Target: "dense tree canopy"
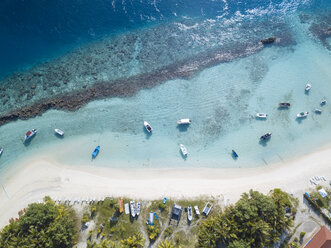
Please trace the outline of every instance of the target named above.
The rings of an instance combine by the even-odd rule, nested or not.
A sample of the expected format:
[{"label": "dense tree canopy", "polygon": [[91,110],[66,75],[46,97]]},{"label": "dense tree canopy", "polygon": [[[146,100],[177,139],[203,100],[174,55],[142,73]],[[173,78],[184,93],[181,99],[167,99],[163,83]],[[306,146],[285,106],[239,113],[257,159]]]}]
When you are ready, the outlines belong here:
[{"label": "dense tree canopy", "polygon": [[22,215],[18,220],[13,222],[5,227],[3,229],[0,233],[0,248],[10,248],[14,247],[27,248],[41,247],[54,248],[68,248],[74,245],[76,234],[76,221],[72,210],[62,205],[56,206],[48,197],[46,203],[36,203],[30,204],[25,214]]},{"label": "dense tree canopy", "polygon": [[213,218],[206,220],[200,227],[198,239],[198,243],[199,247],[215,247],[219,243],[227,245],[230,247],[255,248],[269,247],[273,244],[278,241],[282,232],[290,227],[292,223],[291,218],[285,218],[285,208],[292,208],[291,198],[285,193],[278,189],[276,189],[267,196],[252,190],[248,193],[244,193],[241,198],[236,204],[229,207],[222,213]]}]

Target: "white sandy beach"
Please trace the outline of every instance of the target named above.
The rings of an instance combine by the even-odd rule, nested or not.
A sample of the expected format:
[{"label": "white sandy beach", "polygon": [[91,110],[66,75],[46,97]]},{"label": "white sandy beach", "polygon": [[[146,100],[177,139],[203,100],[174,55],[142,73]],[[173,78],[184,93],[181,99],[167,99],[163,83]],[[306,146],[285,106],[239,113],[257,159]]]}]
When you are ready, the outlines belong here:
[{"label": "white sandy beach", "polygon": [[323,176],[329,181],[331,177],[331,147],[327,147],[317,152],[312,153],[295,160],[262,168],[240,169],[197,169],[123,169],[99,168],[88,166],[69,166],[58,164],[50,159],[36,157],[31,159],[17,162],[16,171],[9,176],[3,185],[6,192],[1,188],[0,197],[0,227],[4,226],[11,217],[16,217],[19,210],[24,208],[30,203],[42,200],[44,196],[48,195],[55,199],[59,198],[64,199],[68,197],[72,199],[89,197],[124,196],[143,199],[154,199],[166,196],[171,198],[192,197],[207,195],[228,199],[230,203],[236,201],[243,192],[253,189],[266,193],[276,187],[280,188],[299,197],[307,188],[312,187],[309,182],[309,178],[313,176]]}]

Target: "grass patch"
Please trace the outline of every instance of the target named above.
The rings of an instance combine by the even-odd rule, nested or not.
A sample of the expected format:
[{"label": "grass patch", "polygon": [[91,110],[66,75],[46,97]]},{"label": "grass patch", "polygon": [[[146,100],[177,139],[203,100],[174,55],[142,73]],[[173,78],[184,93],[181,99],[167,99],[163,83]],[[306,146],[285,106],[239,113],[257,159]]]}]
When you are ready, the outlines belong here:
[{"label": "grass patch", "polygon": [[[101,203],[91,205],[90,208],[91,209],[95,208],[94,219],[96,226],[94,232],[97,238],[103,239],[104,238],[114,241],[119,241],[125,239],[138,233],[140,224],[138,223],[137,219],[132,219],[130,214],[126,215],[125,213],[119,213],[118,209],[117,202],[120,198],[106,198],[104,202],[99,202]],[[129,203],[129,199],[123,199],[124,203]]]}]

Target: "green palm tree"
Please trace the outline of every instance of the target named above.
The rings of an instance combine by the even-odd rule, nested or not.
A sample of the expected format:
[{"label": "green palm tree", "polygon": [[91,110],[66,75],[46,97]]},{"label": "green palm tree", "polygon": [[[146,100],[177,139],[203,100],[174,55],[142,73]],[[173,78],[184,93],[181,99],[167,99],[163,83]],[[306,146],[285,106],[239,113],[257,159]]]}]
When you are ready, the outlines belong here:
[{"label": "green palm tree", "polygon": [[174,244],[170,241],[169,240],[165,240],[161,242],[157,247],[158,248],[174,248]]},{"label": "green palm tree", "polygon": [[143,234],[139,233],[137,234],[132,236],[124,240],[121,240],[122,247],[125,248],[139,248],[144,246],[145,240],[142,235]]}]

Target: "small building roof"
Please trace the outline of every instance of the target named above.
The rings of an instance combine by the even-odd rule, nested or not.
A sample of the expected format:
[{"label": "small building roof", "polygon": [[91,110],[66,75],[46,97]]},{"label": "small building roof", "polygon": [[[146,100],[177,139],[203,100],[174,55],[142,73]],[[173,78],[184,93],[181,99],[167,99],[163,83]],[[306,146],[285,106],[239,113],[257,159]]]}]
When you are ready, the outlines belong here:
[{"label": "small building roof", "polygon": [[319,190],[318,191],[323,198],[327,196],[328,195],[326,191],[322,188]]},{"label": "small building roof", "polygon": [[314,236],[306,245],[305,248],[330,248],[331,246],[331,233],[324,225]]},{"label": "small building roof", "polygon": [[176,204],[173,204],[171,215],[171,219],[174,219],[179,220],[182,212],[182,207]]}]

